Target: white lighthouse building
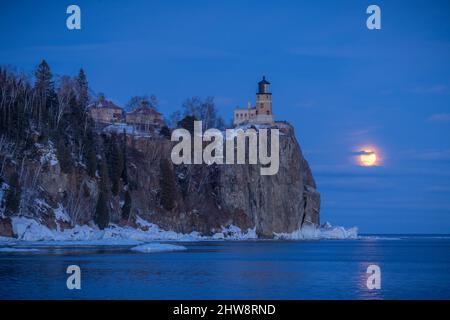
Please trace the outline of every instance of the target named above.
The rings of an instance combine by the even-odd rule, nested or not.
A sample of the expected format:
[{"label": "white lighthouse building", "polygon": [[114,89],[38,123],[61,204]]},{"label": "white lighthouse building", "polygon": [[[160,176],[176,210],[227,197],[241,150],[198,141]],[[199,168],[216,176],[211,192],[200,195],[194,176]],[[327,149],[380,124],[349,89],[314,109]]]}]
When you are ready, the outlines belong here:
[{"label": "white lighthouse building", "polygon": [[234,111],[234,118],[233,123],[235,126],[246,123],[253,124],[267,124],[271,125],[274,124],[272,109],[272,95],[269,91],[269,87],[270,83],[265,79],[265,75],[263,78],[258,84],[258,91],[256,94],[256,104],[253,108],[249,102],[247,108],[236,108]]}]

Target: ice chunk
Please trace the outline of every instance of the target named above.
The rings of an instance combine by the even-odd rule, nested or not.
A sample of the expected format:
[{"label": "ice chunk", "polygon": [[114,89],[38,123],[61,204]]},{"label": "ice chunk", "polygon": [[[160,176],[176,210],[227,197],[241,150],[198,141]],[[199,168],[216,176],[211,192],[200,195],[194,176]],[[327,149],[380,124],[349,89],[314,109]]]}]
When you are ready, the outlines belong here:
[{"label": "ice chunk", "polygon": [[178,251],[182,251],[187,250],[187,248],[183,246],[176,245],[170,244],[152,243],[148,243],[146,244],[141,245],[131,248],[132,252],[133,251],[145,253],[164,252]]},{"label": "ice chunk", "polygon": [[13,231],[17,238],[21,240],[31,241],[42,240],[50,240],[54,239],[54,235],[53,235],[52,231],[45,226],[41,224],[39,224],[36,220],[23,217],[12,217],[12,221]]},{"label": "ice chunk", "polygon": [[221,231],[214,234],[213,234],[211,238],[215,240],[244,240],[257,239],[256,230],[256,228],[250,229],[244,232],[239,227],[232,225],[227,226],[229,227],[221,227]]},{"label": "ice chunk", "polygon": [[333,227],[329,222],[327,222],[318,228],[312,225],[307,225],[291,233],[274,233],[274,239],[300,240],[309,240],[332,239],[337,239],[341,240],[346,239],[358,239],[358,228],[354,227],[347,229],[343,227],[337,226]]}]

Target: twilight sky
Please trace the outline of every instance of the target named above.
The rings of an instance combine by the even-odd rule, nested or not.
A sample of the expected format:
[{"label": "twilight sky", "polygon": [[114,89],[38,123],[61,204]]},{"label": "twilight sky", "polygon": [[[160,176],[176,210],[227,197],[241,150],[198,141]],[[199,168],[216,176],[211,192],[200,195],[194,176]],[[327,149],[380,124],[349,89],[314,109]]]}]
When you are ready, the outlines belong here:
[{"label": "twilight sky", "polygon": [[[93,91],[104,93],[122,106],[131,95],[156,94],[160,100],[160,111],[166,116],[178,108],[184,99],[191,96],[214,96],[221,114],[228,120],[234,107],[255,100],[256,82],[265,74],[272,85],[275,118],[292,122],[304,153],[311,166],[322,197],[322,221],[345,226],[357,225],[362,233],[450,233],[450,1],[356,1],[252,1],[248,0],[206,1],[40,1],[1,1],[0,6],[0,64],[16,66],[19,71],[31,73],[42,58],[47,59],[55,75],[74,74],[83,66]],[[354,153],[366,145],[376,146],[383,159],[379,167],[360,167],[354,163]],[[66,27],[66,9],[71,3],[81,6],[82,30],[70,32]],[[366,29],[366,7],[371,4],[380,5],[382,15],[382,30]]]}]

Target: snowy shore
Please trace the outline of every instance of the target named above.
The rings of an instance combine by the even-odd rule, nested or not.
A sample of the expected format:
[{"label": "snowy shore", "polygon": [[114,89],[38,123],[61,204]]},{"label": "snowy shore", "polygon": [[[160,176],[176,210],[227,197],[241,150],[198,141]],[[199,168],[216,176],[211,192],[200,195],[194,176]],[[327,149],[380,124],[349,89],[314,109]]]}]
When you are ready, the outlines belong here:
[{"label": "snowy shore", "polygon": [[[13,217],[12,220],[13,231],[17,238],[10,238],[0,237],[0,244],[6,244],[30,242],[36,242],[48,245],[52,244],[60,245],[139,245],[146,242],[163,241],[197,241],[220,240],[258,240],[255,229],[242,230],[235,226],[222,227],[222,229],[211,236],[204,236],[197,232],[192,232],[188,234],[184,234],[160,229],[157,225],[150,223],[138,217],[136,221],[140,228],[122,227],[115,225],[111,225],[102,231],[95,226],[91,225],[76,226],[70,229],[60,230],[52,230],[33,219],[22,217]],[[357,228],[346,229],[342,227],[334,227],[327,223],[319,228],[310,227],[301,229],[291,233],[274,234],[274,239],[284,240],[308,240],[331,239],[355,239],[358,237]]]}]

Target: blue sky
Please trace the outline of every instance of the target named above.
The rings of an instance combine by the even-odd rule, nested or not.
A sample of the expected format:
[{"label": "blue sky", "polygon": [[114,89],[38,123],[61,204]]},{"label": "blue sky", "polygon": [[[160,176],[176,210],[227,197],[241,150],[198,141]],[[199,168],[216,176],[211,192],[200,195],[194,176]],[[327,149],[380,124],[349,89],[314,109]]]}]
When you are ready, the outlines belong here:
[{"label": "blue sky", "polygon": [[[311,166],[322,196],[322,221],[348,226],[358,225],[361,232],[396,233],[450,233],[450,1],[444,1],[232,1],[2,1],[0,13],[0,64],[15,65],[20,71],[31,73],[41,58],[47,59],[55,74],[76,74],[80,67],[84,67],[93,90],[103,93],[122,105],[133,95],[156,93],[161,102],[160,111],[167,116],[179,107],[184,99],[191,96],[214,96],[221,114],[229,120],[234,107],[255,100],[256,83],[263,74],[272,82],[275,119],[290,121],[294,125],[304,153]],[[354,164],[354,153],[366,145],[376,146],[384,160],[379,167],[361,167]],[[70,31],[65,27],[66,9],[71,3],[81,6],[82,30]],[[380,5],[382,17],[382,30],[369,31],[366,27],[366,7],[371,4]]]}]

